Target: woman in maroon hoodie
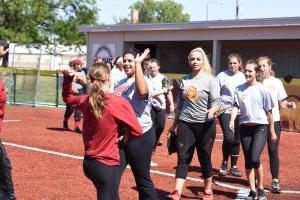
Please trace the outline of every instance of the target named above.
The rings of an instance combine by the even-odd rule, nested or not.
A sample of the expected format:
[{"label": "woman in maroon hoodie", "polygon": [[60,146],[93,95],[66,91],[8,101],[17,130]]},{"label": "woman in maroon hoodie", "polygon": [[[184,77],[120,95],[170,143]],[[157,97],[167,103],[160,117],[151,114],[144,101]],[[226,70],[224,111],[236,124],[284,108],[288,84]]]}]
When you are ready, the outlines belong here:
[{"label": "woman in maroon hoodie", "polygon": [[[11,173],[11,169],[12,169],[10,161],[8,157],[5,149],[0,138],[0,199],[4,199],[13,200],[15,199],[15,195],[14,190]],[[0,131],[1,133],[2,122],[3,120],[7,96],[2,80],[0,78]]]},{"label": "woman in maroon hoodie", "polygon": [[128,131],[128,140],[138,137],[142,134],[142,129],[138,122],[134,112],[129,102],[122,97],[117,96],[109,92],[110,86],[110,72],[107,66],[101,63],[96,63],[91,66],[89,73],[90,82],[90,88],[89,93],[81,96],[76,96],[72,94],[72,81],[76,73],[71,69],[63,71],[64,75],[63,92],[63,98],[65,102],[80,110],[84,114],[83,127],[83,138],[85,153],[83,164],[83,169],[85,174],[93,183],[97,190],[97,198],[103,200],[113,200],[118,199],[118,190],[120,179],[120,167],[119,169],[120,162],[118,144],[118,129],[125,127]]}]

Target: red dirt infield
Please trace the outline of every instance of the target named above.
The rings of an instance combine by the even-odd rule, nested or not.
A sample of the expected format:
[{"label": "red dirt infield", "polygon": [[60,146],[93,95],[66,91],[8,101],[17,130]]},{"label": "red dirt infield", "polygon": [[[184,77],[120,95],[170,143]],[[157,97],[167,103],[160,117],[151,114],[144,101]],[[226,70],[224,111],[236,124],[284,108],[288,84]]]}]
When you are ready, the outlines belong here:
[{"label": "red dirt infield", "polygon": [[[70,131],[64,131],[62,128],[62,122],[64,109],[58,108],[47,108],[13,107],[8,106],[6,111],[1,136],[13,166],[13,178],[17,199],[22,200],[69,200],[74,199],[83,200],[96,199],[96,192],[92,184],[83,174],[82,167],[83,146],[81,136]],[[280,152],[281,168],[280,173],[281,185],[283,192],[277,195],[267,192],[268,199],[283,200],[293,200],[300,199],[300,133],[282,132],[280,148]],[[248,188],[244,170],[244,160],[241,152],[237,167],[243,172],[243,177],[237,178],[231,176],[221,177],[217,176],[217,171],[220,165],[222,157],[221,155],[222,133],[218,126],[217,137],[215,142],[212,156],[213,162],[214,174],[213,179],[216,184],[213,185],[214,199],[236,199],[238,190],[233,188]],[[163,145],[157,148],[152,160],[159,165],[156,167],[151,167],[152,171],[151,175],[158,194],[158,199],[163,199],[174,187],[174,177],[176,162],[176,154],[168,155],[166,147],[166,131],[170,125],[171,120],[167,120],[167,124],[161,140]],[[203,186],[199,164],[195,153],[193,161],[190,167],[189,178],[184,188],[182,199],[201,199]],[[136,190],[135,183],[130,169],[127,169],[122,178],[120,189],[120,194],[121,200],[133,200],[138,199],[138,194]],[[270,188],[271,179],[268,161],[267,149],[265,148],[261,159],[264,167],[265,175],[264,183],[266,189]]]}]

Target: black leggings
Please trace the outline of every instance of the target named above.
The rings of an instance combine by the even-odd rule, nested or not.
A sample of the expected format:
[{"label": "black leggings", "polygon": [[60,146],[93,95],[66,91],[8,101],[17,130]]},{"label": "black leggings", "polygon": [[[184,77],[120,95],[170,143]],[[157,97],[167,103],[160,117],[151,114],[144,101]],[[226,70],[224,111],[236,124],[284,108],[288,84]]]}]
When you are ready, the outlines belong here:
[{"label": "black leggings", "polygon": [[203,178],[210,178],[212,175],[212,168],[211,155],[214,142],[216,134],[216,129],[215,120],[203,123],[190,123],[182,121],[178,121],[177,135],[178,161],[176,171],[176,178],[186,179],[187,174],[189,165],[192,160],[195,148],[196,148],[201,168]]},{"label": "black leggings", "polygon": [[[74,119],[77,123],[78,122],[81,120],[81,111],[78,109],[74,109],[71,105],[67,104],[66,103],[66,108],[64,116],[65,119],[69,119],[73,112],[74,112]],[[78,96],[79,96],[83,94],[83,89],[79,90],[78,89],[79,93],[75,95]]]},{"label": "black leggings", "polygon": [[86,157],[85,156],[83,163],[83,169],[85,176],[91,180],[96,188],[97,192],[97,199],[100,200],[118,200],[118,191],[120,179],[120,166],[110,166],[102,163],[94,159],[90,159]]},{"label": "black leggings", "polygon": [[278,179],[279,175],[279,143],[280,139],[281,131],[280,121],[276,121],[275,123],[274,121],[274,126],[275,132],[277,136],[278,140],[276,141],[272,141],[271,138],[269,131],[269,128],[268,131],[268,138],[267,142],[268,146],[269,162],[272,176],[272,179]]},{"label": "black leggings", "polygon": [[130,166],[135,179],[135,180],[139,194],[139,200],[153,200],[157,199],[156,189],[155,189],[154,185],[150,176],[150,166],[152,153],[155,143],[155,134],[152,128],[146,132],[140,137],[136,139],[130,141],[126,144],[120,149],[121,165],[121,175],[122,175],[128,163]]},{"label": "black leggings", "polygon": [[253,126],[241,125],[241,140],[242,148],[244,153],[245,161],[245,168],[248,169],[254,169],[252,168],[258,169],[260,166],[260,156],[263,150],[267,140],[267,136],[268,132],[267,129],[267,125],[257,125]]},{"label": "black leggings", "polygon": [[153,123],[153,128],[155,132],[156,138],[156,145],[164,129],[166,120],[166,111],[164,110],[157,109],[154,107],[152,107],[151,112],[151,116]]},{"label": "black leggings", "polygon": [[3,200],[15,200],[16,198],[15,196],[13,183],[11,173],[12,168],[11,163],[8,157],[5,149],[0,139],[0,199]]},{"label": "black leggings", "polygon": [[239,116],[238,114],[235,120],[235,128],[234,132],[230,129],[229,124],[231,114],[227,113],[223,113],[219,118],[220,126],[221,126],[224,138],[222,146],[223,160],[224,161],[228,161],[230,155],[231,157],[231,166],[235,166],[237,162],[238,157],[240,150],[240,129],[239,120]]}]

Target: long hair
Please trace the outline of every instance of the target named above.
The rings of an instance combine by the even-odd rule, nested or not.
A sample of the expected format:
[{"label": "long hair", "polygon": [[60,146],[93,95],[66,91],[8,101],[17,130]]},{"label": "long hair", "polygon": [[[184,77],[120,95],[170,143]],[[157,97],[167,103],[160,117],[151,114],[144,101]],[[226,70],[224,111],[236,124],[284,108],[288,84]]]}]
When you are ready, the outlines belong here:
[{"label": "long hair", "polygon": [[192,50],[191,51],[188,56],[188,60],[190,60],[192,53],[196,52],[200,52],[202,56],[203,60],[203,66],[202,66],[200,71],[204,73],[206,73],[212,75],[213,75],[214,72],[209,62],[206,54],[202,48],[198,47]]},{"label": "long hair", "polygon": [[260,56],[257,60],[257,62],[263,61],[263,60],[267,61],[268,65],[271,66],[270,73],[271,76],[275,76],[275,73],[273,69],[272,68],[273,63],[270,57],[266,56]]},{"label": "long hair", "polygon": [[95,115],[96,119],[100,119],[104,111],[105,107],[104,101],[104,97],[103,84],[108,81],[109,81],[110,70],[109,69],[105,64],[101,63],[94,63],[91,67],[89,73],[89,77],[91,82],[89,92],[89,104],[91,108],[92,113]]},{"label": "long hair", "polygon": [[235,53],[231,53],[233,54],[228,55],[227,60],[228,58],[228,63],[231,58],[236,58],[238,61],[240,65],[238,70],[242,72],[243,72],[243,64],[242,59],[240,55]]}]

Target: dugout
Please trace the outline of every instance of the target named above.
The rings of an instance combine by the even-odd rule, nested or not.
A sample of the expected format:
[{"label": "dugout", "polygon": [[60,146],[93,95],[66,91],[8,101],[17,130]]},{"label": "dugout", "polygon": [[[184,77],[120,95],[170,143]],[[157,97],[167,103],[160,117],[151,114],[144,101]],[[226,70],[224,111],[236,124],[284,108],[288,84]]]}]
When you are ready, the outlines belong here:
[{"label": "dugout", "polygon": [[[231,53],[239,53],[245,60],[265,55],[271,57],[274,63],[273,67],[277,77],[283,78],[286,89],[291,98],[298,101],[300,100],[300,55],[300,17],[290,17],[286,18],[249,19],[235,20],[203,21],[199,22],[144,24],[123,24],[92,26],[81,26],[79,29],[87,34],[87,61],[88,67],[92,62],[93,58],[100,52],[99,49],[106,49],[107,53],[102,54],[117,56],[121,55],[124,50],[133,47],[143,49],[147,47],[151,48],[151,56],[157,58],[161,63],[161,71],[176,79],[182,75],[190,72],[187,61],[187,56],[191,49],[200,46],[205,50],[209,57],[211,64],[217,73],[226,68],[227,56]],[[300,117],[295,116],[293,124],[294,129],[300,129]]]}]

